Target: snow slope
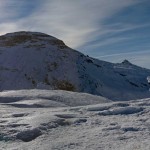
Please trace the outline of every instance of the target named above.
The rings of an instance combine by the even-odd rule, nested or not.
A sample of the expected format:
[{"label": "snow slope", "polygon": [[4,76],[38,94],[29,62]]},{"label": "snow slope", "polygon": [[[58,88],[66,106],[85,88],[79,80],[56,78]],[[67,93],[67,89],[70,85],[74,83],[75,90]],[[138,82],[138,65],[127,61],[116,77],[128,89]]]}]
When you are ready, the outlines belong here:
[{"label": "snow slope", "polygon": [[[150,99],[142,99],[123,102],[122,101],[114,102],[101,97],[78,93],[62,91],[34,90],[20,90],[16,91],[0,92],[0,149],[5,150],[43,150],[150,150],[150,117]],[[86,105],[92,103],[96,105]],[[85,105],[87,106],[80,106]]]},{"label": "snow slope", "polygon": [[60,40],[51,36],[42,33],[34,32],[18,32],[14,33],[10,33],[2,36],[0,36],[0,91],[7,90],[34,89],[56,89],[72,91],[80,92],[84,92],[102,96],[114,100],[126,100],[150,97],[149,87],[149,83],[150,70],[139,67],[132,64],[126,60],[119,64],[115,64],[102,61],[86,56],[81,53],[74,50],[68,47]]},{"label": "snow slope", "polygon": [[20,107],[37,107],[52,107],[71,106],[78,106],[94,104],[110,102],[112,100],[109,100],[106,98],[99,96],[95,96],[90,94],[73,92],[68,91],[56,90],[44,90],[35,89],[31,90],[19,90],[0,92],[0,103],[7,103],[8,105],[12,105]]}]

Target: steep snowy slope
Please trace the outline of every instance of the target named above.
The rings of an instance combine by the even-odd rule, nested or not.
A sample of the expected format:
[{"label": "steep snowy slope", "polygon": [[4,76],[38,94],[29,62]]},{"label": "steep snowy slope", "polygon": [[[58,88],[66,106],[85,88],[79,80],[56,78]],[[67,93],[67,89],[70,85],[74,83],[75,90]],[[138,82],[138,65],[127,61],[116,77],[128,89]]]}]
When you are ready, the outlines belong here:
[{"label": "steep snowy slope", "polygon": [[68,47],[61,41],[51,36],[42,33],[30,32],[17,32],[7,34],[0,37],[0,90],[31,89],[56,89],[72,91],[83,92],[99,95],[115,100],[124,100],[135,99],[139,98],[150,97],[148,80],[150,75],[150,70],[146,69],[136,66],[125,60],[125,61],[119,64],[115,64],[102,61],[86,56],[81,53],[74,50]]}]

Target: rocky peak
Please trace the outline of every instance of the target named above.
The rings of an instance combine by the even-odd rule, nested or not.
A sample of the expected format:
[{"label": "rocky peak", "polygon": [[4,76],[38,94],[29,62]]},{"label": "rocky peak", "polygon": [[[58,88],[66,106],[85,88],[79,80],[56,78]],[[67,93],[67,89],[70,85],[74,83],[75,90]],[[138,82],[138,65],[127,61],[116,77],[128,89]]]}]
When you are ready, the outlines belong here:
[{"label": "rocky peak", "polygon": [[63,47],[67,47],[64,43],[64,42],[52,36],[42,33],[38,32],[33,32],[21,31],[19,32],[9,33],[2,36],[0,36],[0,46],[5,47],[11,47],[26,43],[27,42],[31,43],[29,44],[33,44],[35,45],[39,43],[40,42],[48,43],[52,45],[60,45],[58,46],[65,48]]},{"label": "rocky peak", "polygon": [[128,65],[132,65],[132,63],[125,59],[122,63],[123,64]]}]

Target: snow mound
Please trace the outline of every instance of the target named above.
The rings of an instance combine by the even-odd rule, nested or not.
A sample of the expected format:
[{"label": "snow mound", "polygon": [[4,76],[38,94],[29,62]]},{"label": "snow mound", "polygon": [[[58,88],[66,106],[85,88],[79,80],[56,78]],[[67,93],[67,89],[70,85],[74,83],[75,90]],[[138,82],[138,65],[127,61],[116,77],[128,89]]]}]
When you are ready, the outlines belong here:
[{"label": "snow mound", "polygon": [[111,101],[107,99],[100,96],[95,96],[90,94],[73,92],[57,90],[42,90],[35,89],[31,90],[22,90],[10,91],[0,92],[0,103],[6,103],[9,105],[15,106],[18,107],[51,107],[74,106],[78,106],[94,104],[110,102]]},{"label": "snow mound", "polygon": [[119,108],[112,110],[108,110],[101,112],[97,113],[100,115],[127,115],[137,113],[143,111],[143,108],[139,107],[127,107],[123,108]]}]

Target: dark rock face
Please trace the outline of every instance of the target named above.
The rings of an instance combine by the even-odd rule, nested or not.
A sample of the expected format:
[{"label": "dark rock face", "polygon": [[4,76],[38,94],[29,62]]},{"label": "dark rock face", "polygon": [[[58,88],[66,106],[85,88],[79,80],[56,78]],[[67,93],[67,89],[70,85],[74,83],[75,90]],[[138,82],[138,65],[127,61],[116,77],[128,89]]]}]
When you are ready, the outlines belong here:
[{"label": "dark rock face", "polygon": [[40,130],[35,128],[35,129],[23,131],[17,134],[16,138],[21,140],[25,142],[28,142],[33,140],[42,134]]}]

